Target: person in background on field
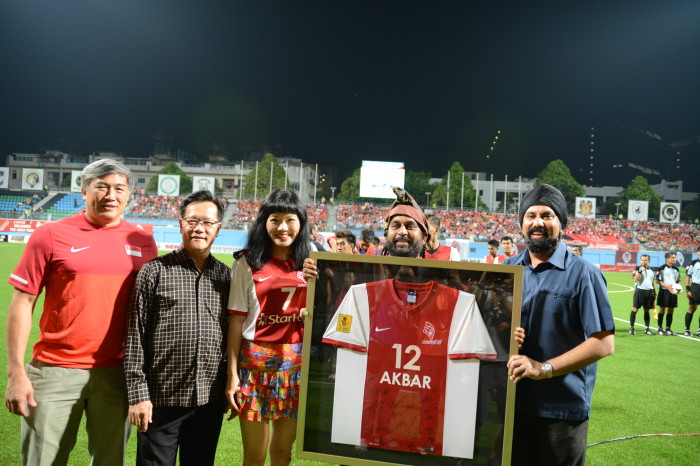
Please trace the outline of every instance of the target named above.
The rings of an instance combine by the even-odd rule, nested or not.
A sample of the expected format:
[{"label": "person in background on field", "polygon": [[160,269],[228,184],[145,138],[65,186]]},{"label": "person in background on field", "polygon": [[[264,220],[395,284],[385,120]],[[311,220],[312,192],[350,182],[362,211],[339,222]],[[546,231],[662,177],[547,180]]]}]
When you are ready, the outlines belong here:
[{"label": "person in background on field", "polygon": [[228,338],[228,369],[226,395],[231,408],[238,411],[243,442],[243,465],[264,465],[269,447],[271,465],[290,464],[295,439],[301,370],[301,360],[307,284],[302,275],[302,264],[309,254],[310,243],[306,209],[292,190],[276,189],[270,193],[261,206],[249,234],[246,248],[235,254],[228,307],[230,318]]},{"label": "person in background on field", "polygon": [[570,247],[572,253],[579,256],[582,256],[582,247],[579,245],[572,245],[571,248]]},{"label": "person in background on field", "polygon": [[357,252],[355,248],[356,242],[356,237],[351,231],[343,230],[335,232],[335,247],[333,251],[337,253],[356,254]]},{"label": "person in background on field", "polygon": [[566,200],[559,190],[547,184],[535,186],[523,197],[519,212],[519,220],[527,248],[504,263],[524,266],[521,327],[516,329],[515,338],[522,345],[518,355],[511,356],[507,364],[510,379],[517,384],[511,465],[553,464],[566,465],[584,465],[589,416],[598,360],[614,352],[614,323],[605,279],[599,269],[580,257],[569,252],[561,239],[568,220]]},{"label": "person in background on field", "polygon": [[[677,293],[674,292],[674,285],[680,284],[680,271],[676,265],[676,253],[668,251],[665,255],[665,264],[658,268],[655,275],[659,288],[659,292],[657,296],[657,306],[659,307],[658,318],[658,335],[672,336],[676,334],[671,329],[674,309],[677,307]],[[666,330],[663,329],[663,320],[665,314],[666,316]]]},{"label": "person in background on field", "polygon": [[[93,465],[120,465],[124,463],[126,446],[130,431],[123,365],[123,355],[129,297],[135,277],[142,265],[157,256],[157,248],[153,237],[141,228],[122,220],[121,216],[128,203],[133,180],[131,170],[119,161],[101,159],[85,167],[81,174],[81,192],[87,208],[76,215],[43,225],[32,234],[20,261],[8,281],[15,287],[7,317],[7,365],[8,380],[4,402],[10,412],[21,416],[21,456],[23,464],[67,464],[75,443],[83,412],[86,417],[89,450]],[[40,337],[34,346],[31,362],[24,367],[24,358],[31,328],[34,307],[41,290],[45,290],[44,309],[39,323]]]},{"label": "person in background on field", "polygon": [[508,236],[501,237],[500,247],[504,254],[499,255],[499,263],[503,263],[504,260],[515,255],[515,248],[512,237]]},{"label": "person in background on field", "polygon": [[433,214],[431,214],[426,216],[429,230],[428,239],[426,243],[426,258],[431,259],[436,259],[460,261],[461,259],[457,250],[449,246],[443,245],[439,243],[438,238],[440,230],[440,218]]},{"label": "person in background on field", "polygon": [[373,244],[374,233],[372,230],[366,229],[361,232],[361,238],[357,240],[357,249],[359,254],[377,255],[378,253]]},{"label": "person in background on field", "polygon": [[184,465],[213,465],[225,409],[226,363],[226,339],[228,323],[227,306],[231,269],[211,254],[211,247],[220,230],[225,207],[208,189],[189,194],[180,205],[180,229],[183,244],[176,250],[152,260],[142,267],[137,277],[130,305],[128,334],[125,352],[125,370],[128,394],[130,422],[138,428],[137,465],[175,464],[179,448],[179,464]]},{"label": "person in background on field", "polygon": [[375,235],[374,234],[371,241],[377,255],[381,255],[382,253],[382,249],[380,239]]},{"label": "person in background on field", "polygon": [[317,226],[314,222],[309,222],[309,226],[311,242],[313,246],[310,250],[322,251],[320,252],[325,252],[326,250],[322,244],[317,240],[319,237],[319,231]]},{"label": "person in background on field", "polygon": [[498,254],[499,242],[498,240],[493,239],[488,241],[487,245],[488,251],[488,255],[485,256],[484,262],[491,264],[498,264],[500,263]]},{"label": "person in background on field", "polygon": [[634,270],[633,274],[633,278],[635,285],[635,290],[633,298],[633,304],[630,316],[630,335],[636,335],[634,328],[637,310],[643,307],[644,311],[645,335],[655,335],[650,329],[650,311],[654,306],[655,293],[654,290],[654,272],[649,265],[650,261],[650,256],[644,253],[640,258],[641,265]]},{"label": "person in background on field", "polygon": [[[700,247],[698,247],[696,251],[698,258],[692,261],[686,269],[686,292],[689,303],[688,310],[685,317],[685,324],[686,328],[685,332],[685,336],[691,336],[691,332],[690,328],[692,323],[692,317],[697,308],[698,304],[700,304]],[[698,323],[699,327],[696,335],[700,338],[700,322]]]}]

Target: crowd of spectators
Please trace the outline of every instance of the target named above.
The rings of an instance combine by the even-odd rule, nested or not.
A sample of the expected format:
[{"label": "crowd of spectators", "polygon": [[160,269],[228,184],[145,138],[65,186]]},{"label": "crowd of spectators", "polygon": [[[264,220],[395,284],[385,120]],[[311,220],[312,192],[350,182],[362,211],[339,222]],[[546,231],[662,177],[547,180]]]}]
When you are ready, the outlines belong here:
[{"label": "crowd of spectators", "polygon": [[[638,243],[646,250],[658,251],[679,250],[696,250],[700,243],[700,225],[687,223],[674,224],[645,221],[617,220],[608,217],[592,219],[570,218],[565,233],[599,238],[605,236],[613,237],[620,243]],[[442,232],[445,237],[471,240],[477,242],[485,242],[505,236],[513,236],[515,243],[523,240],[518,224],[517,215],[497,213],[466,211],[456,209],[448,210],[435,209],[434,213],[441,219]],[[353,230],[370,229],[382,232],[389,206],[376,206],[370,203],[362,204],[342,204],[337,206],[337,230],[349,229]]]},{"label": "crowd of spectators", "polygon": [[134,192],[132,198],[131,202],[125,213],[125,217],[164,219],[175,219],[179,218],[179,204],[185,196],[173,197],[169,196],[151,195],[139,192]]},{"label": "crowd of spectators", "polygon": [[361,230],[368,229],[376,231],[384,230],[384,221],[389,210],[389,206],[376,206],[369,202],[362,204],[343,204],[337,206],[337,230],[348,230],[353,229]]},{"label": "crowd of spectators", "polygon": [[[251,200],[242,199],[230,201],[235,204],[231,214],[226,223],[225,228],[239,230],[246,230],[251,226],[255,219],[259,208],[263,201],[259,200],[255,201]],[[328,210],[326,203],[307,204],[308,222],[312,222],[316,224],[320,230],[324,230],[327,226]]]},{"label": "crowd of spectators", "polygon": [[617,220],[609,218],[586,219],[571,218],[566,232],[577,234],[595,236],[612,236],[624,243],[640,243],[644,249],[654,251],[687,250],[695,251],[700,244],[700,224],[681,223],[673,224],[648,221]]},{"label": "crowd of spectators", "polygon": [[[185,195],[179,197],[154,195],[147,194],[142,190],[134,192],[129,206],[125,213],[125,217],[164,219],[171,219],[175,220],[179,218],[179,206]],[[225,198],[220,198],[226,208],[228,202]]]},{"label": "crowd of spectators", "polygon": [[[685,223],[674,224],[644,221],[619,220],[607,217],[593,219],[571,218],[565,233],[598,238],[606,236],[611,237],[622,243],[638,243],[646,250],[657,251],[680,250],[696,250],[700,243],[700,225]],[[442,231],[441,237],[467,239],[476,242],[484,242],[510,235],[517,242],[524,240],[518,226],[518,215],[454,209],[450,210],[435,209],[434,213],[441,219]],[[335,230],[363,230],[382,231],[389,206],[366,202],[355,204],[338,204]],[[184,197],[149,195],[142,190],[134,192],[130,205],[125,213],[127,217],[177,220],[179,214],[178,206]],[[234,204],[230,217],[225,220],[225,229],[247,230],[253,222],[262,200],[228,200],[220,198],[226,207],[230,201]],[[316,224],[322,232],[328,227],[328,206],[321,202],[307,205],[308,221]],[[37,193],[20,201],[12,211],[24,213],[26,218],[42,219],[43,211],[34,207],[43,197]]]}]

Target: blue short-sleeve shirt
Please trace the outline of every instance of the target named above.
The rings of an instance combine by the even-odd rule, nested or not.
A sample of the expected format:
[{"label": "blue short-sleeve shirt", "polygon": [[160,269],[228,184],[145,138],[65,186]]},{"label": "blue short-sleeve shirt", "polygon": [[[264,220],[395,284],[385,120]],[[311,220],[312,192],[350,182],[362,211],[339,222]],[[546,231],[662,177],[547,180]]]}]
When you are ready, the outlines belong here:
[{"label": "blue short-sleeve shirt", "polygon": [[[600,270],[584,259],[568,251],[563,241],[548,260],[533,269],[527,248],[504,263],[524,266],[523,300],[520,326],[525,329],[526,338],[521,353],[535,360],[543,362],[565,353],[583,342],[593,333],[604,331],[614,332],[614,323],[605,280]],[[524,379],[517,384],[516,409],[539,417],[578,420],[588,419],[598,363],[593,364],[565,375],[543,380]]]}]

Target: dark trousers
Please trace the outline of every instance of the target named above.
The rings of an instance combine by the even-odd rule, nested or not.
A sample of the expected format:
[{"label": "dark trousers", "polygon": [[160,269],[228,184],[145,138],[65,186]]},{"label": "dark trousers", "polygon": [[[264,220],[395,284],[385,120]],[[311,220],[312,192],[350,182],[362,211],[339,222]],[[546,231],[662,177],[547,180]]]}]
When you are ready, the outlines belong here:
[{"label": "dark trousers", "polygon": [[152,421],[146,432],[138,432],[137,441],[137,459],[136,464],[140,466],[165,465],[175,465],[179,446],[179,457],[181,465],[213,465],[224,415],[224,401],[216,401],[197,407],[153,407]]},{"label": "dark trousers", "polygon": [[536,417],[516,411],[515,415],[511,459],[511,465],[585,465],[585,460],[588,420],[577,421]]}]

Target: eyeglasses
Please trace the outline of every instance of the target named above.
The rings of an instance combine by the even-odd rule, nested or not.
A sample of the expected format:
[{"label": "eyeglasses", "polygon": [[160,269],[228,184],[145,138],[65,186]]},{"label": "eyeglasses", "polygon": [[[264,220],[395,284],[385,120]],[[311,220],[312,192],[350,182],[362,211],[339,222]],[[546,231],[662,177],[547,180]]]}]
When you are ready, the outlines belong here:
[{"label": "eyeglasses", "polygon": [[189,218],[181,218],[189,227],[194,228],[201,223],[205,229],[211,229],[222,222],[217,221],[213,221],[205,219]]}]

